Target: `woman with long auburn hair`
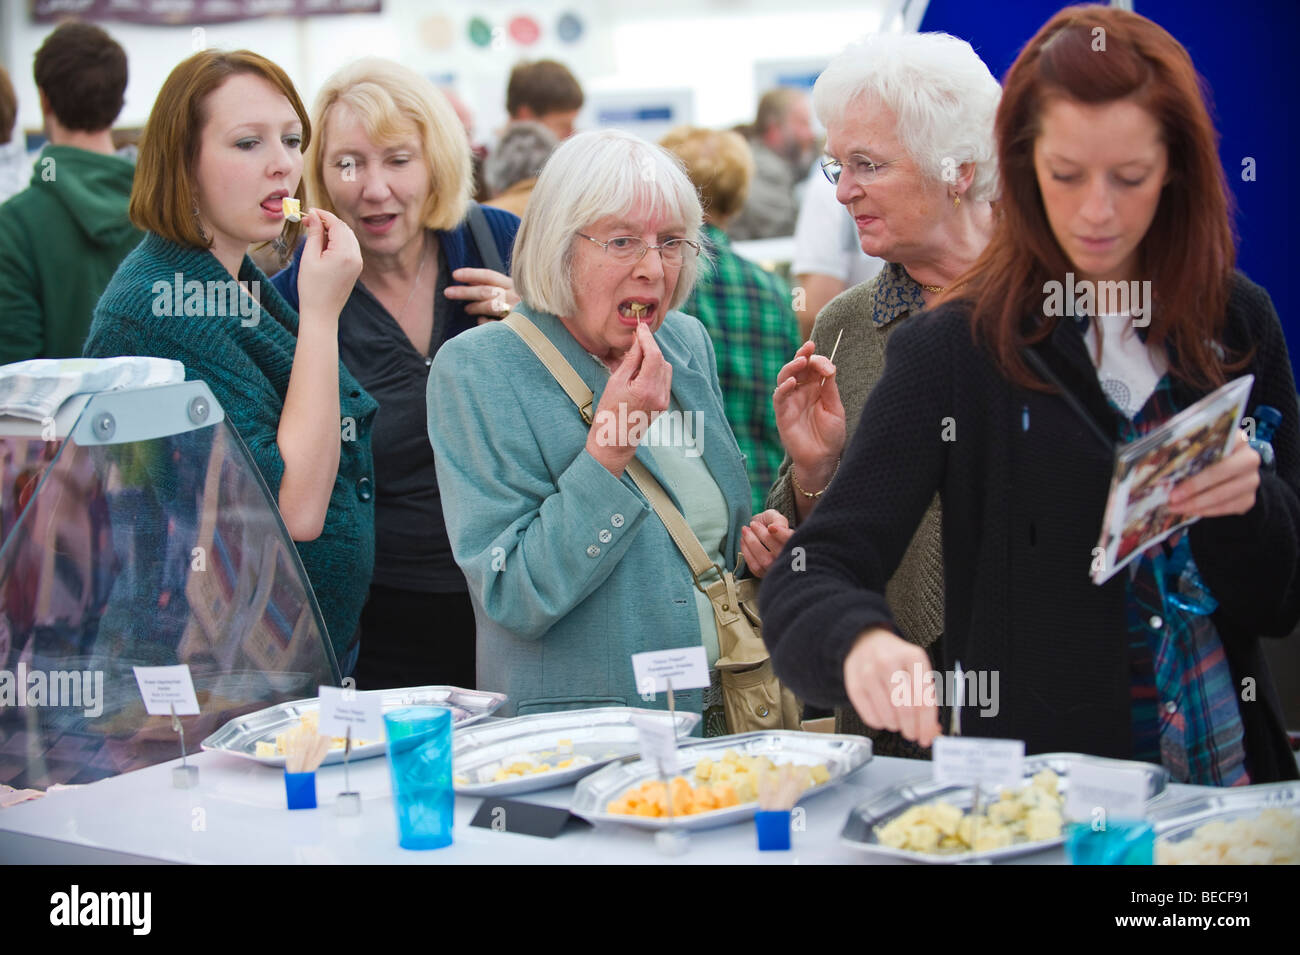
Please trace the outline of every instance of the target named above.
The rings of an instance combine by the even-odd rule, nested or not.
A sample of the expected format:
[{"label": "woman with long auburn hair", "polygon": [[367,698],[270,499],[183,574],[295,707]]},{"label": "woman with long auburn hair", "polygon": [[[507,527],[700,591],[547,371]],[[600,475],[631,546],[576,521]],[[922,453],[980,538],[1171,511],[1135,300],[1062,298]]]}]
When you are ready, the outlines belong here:
[{"label": "woman with long auburn hair", "polygon": [[[889,340],[884,376],[870,397],[837,479],[786,549],[802,548],[806,561],[776,560],[762,587],[764,624],[777,672],[800,696],[818,705],[851,704],[866,722],[929,745],[941,730],[937,700],[912,690],[913,675],[937,667],[978,673],[963,728],[970,735],[1023,738],[1029,752],[1069,750],[1162,763],[1177,781],[1228,786],[1298,777],[1259,638],[1289,634],[1300,615],[1300,456],[1295,386],[1280,324],[1267,293],[1236,270],[1228,193],[1198,76],[1184,47],[1152,21],[1119,9],[1083,5],[1060,11],[1032,38],[1006,76],[995,129],[1004,188],[994,237],[978,261],[928,313],[916,317]],[[1282,411],[1270,469],[1243,438],[1225,458],[1175,486],[1168,506],[1197,523],[1147,550],[1100,586],[1090,579],[1117,447],[1144,435],[1224,382],[1245,373],[1255,376],[1247,408],[1269,405]],[[935,491],[942,497],[946,629],[935,659],[901,637],[883,590]]]}]

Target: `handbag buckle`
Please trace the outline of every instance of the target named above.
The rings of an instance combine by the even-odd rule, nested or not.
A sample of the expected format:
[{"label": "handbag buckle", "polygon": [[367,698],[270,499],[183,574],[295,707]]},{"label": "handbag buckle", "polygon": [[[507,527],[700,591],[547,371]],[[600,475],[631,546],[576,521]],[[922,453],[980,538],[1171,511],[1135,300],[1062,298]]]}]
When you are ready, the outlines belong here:
[{"label": "handbag buckle", "polygon": [[[699,591],[707,597],[708,592],[705,586],[701,584],[701,578],[711,570],[717,574],[717,580],[721,580],[725,579],[725,569],[717,564],[713,564],[700,575],[692,574],[694,585]],[[717,582],[715,579],[711,584]]]}]

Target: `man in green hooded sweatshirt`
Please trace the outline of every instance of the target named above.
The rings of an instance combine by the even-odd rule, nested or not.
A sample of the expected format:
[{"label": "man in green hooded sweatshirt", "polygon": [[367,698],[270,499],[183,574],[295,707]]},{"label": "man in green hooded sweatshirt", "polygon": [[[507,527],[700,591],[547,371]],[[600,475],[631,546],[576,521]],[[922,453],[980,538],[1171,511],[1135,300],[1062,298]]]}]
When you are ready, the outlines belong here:
[{"label": "man in green hooded sweatshirt", "polygon": [[52,31],[35,55],[34,71],[48,142],[35,164],[30,185],[0,206],[0,365],[26,359],[80,356],[95,304],[123,258],[137,245],[144,235],[130,223],[127,212],[135,167],[127,160],[115,155],[110,130],[123,106],[127,77],[126,53],[104,30],[90,24],[69,22]]}]

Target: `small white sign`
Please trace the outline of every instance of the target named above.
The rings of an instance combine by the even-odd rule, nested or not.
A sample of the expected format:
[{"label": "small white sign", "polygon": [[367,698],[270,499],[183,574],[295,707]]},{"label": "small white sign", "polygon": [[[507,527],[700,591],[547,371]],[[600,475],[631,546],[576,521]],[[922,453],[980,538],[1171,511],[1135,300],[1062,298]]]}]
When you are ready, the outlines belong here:
[{"label": "small white sign", "polygon": [[643,760],[657,766],[661,775],[668,776],[676,775],[678,769],[675,720],[667,713],[661,714],[644,714],[638,713],[632,715],[633,724],[637,730],[641,755]]},{"label": "small white sign", "polygon": [[153,667],[135,666],[133,669],[148,715],[171,715],[174,709],[175,715],[196,715],[201,713],[188,664]]},{"label": "small white sign", "polygon": [[1024,763],[1025,745],[1023,740],[989,739],[985,738],[941,736],[934,740],[932,753],[933,763],[933,777],[937,782],[964,785],[979,785],[983,787],[1021,787],[1024,783]]},{"label": "small white sign", "polygon": [[352,740],[380,740],[387,739],[382,714],[382,693],[378,691],[365,691],[321,685],[318,690],[320,702],[318,731],[321,735],[333,737],[346,737],[350,725]]},{"label": "small white sign", "polygon": [[1109,818],[1119,820],[1142,820],[1146,814],[1147,782],[1145,772],[1137,768],[1104,766],[1082,762],[1071,768],[1066,786],[1066,817],[1087,822],[1099,807]]},{"label": "small white sign", "polygon": [[674,691],[696,688],[707,688],[710,684],[706,652],[703,646],[637,653],[631,656],[638,693],[644,695],[666,691],[669,678]]}]

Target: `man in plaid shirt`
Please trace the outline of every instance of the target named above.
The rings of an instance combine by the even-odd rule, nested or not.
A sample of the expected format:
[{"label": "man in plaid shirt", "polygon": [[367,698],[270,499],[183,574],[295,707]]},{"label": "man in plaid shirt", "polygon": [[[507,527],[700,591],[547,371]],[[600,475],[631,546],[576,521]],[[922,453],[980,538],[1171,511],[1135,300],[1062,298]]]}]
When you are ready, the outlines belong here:
[{"label": "man in plaid shirt", "polygon": [[735,253],[723,228],[743,208],[753,173],[753,160],[746,143],[738,134],[681,126],[668,134],[660,143],[681,158],[700,193],[705,212],[704,239],[706,261],[701,261],[697,283],[681,310],[700,319],[712,338],[727,417],[746,460],[755,514],[761,511],[783,456],[771,398],[781,368],[802,344],[788,286],[783,280]]}]

